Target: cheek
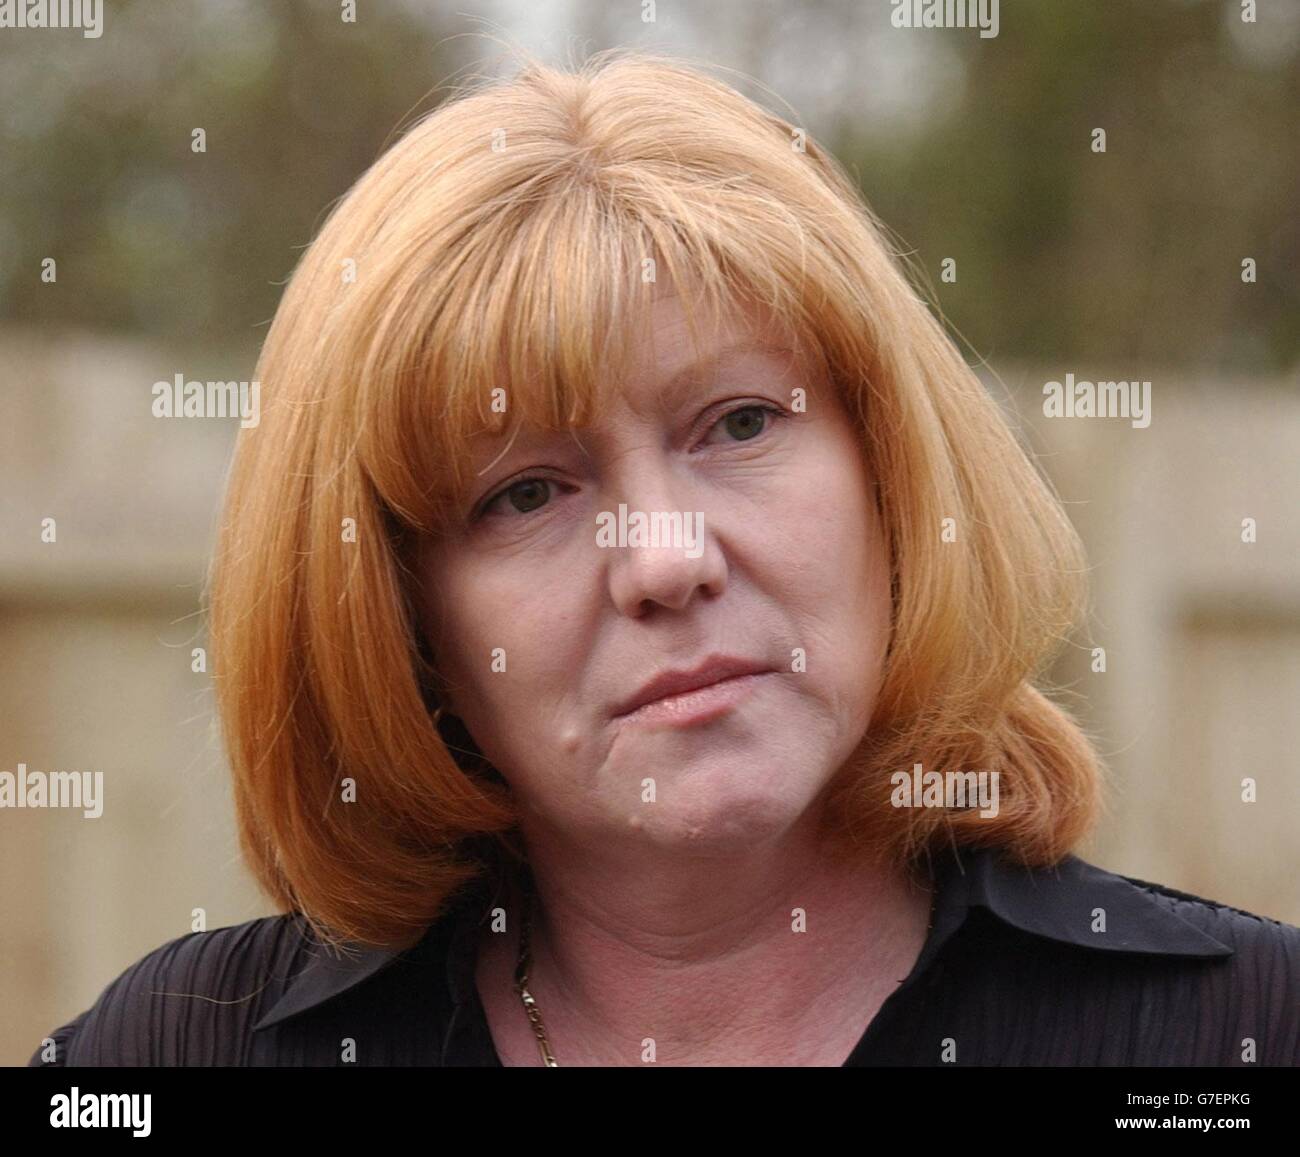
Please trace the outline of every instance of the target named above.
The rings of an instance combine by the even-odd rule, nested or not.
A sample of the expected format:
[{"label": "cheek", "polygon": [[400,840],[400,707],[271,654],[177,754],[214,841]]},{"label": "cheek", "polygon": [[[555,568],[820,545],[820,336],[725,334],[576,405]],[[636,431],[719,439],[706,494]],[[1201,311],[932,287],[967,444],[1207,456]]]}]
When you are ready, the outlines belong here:
[{"label": "cheek", "polygon": [[854,451],[842,438],[831,438],[822,447],[819,453],[807,457],[807,466],[781,501],[785,549],[796,561],[798,568],[833,606],[850,604],[864,610],[863,599],[879,595],[881,584],[888,585],[888,569],[880,523],[875,506],[873,482]]},{"label": "cheek", "polygon": [[442,607],[455,607],[454,615],[444,611],[426,616],[428,638],[437,667],[454,689],[457,711],[485,751],[517,730],[536,725],[536,713],[545,709],[539,688],[556,687],[557,673],[568,670],[570,659],[556,643],[564,637],[563,591],[534,568],[522,568],[504,560],[481,564],[473,558],[450,560],[443,566],[425,569],[430,591],[437,590]]},{"label": "cheek", "polygon": [[481,702],[484,693],[492,690],[493,647],[504,648],[508,658],[512,640],[503,636],[503,615],[491,613],[492,599],[500,597],[491,587],[489,577],[462,559],[436,561],[424,566],[423,626],[436,669],[451,688],[456,712],[470,723],[471,705]]},{"label": "cheek", "polygon": [[881,682],[892,616],[888,551],[874,496],[874,483],[850,442],[836,438],[803,480],[789,525],[798,527],[795,538],[804,564],[798,567],[799,588],[790,592],[812,624],[818,641],[829,653],[823,671],[828,680],[827,693],[846,695],[855,702],[854,714],[870,709]]}]

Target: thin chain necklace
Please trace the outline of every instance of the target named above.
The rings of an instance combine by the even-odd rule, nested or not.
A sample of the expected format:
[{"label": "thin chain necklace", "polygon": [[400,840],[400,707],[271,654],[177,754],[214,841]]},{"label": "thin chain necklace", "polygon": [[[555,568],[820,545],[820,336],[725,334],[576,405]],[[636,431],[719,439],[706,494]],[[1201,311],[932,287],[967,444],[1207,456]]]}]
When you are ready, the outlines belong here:
[{"label": "thin chain necklace", "polygon": [[515,977],[515,988],[520,996],[537,1040],[543,1064],[547,1067],[559,1067],[551,1051],[540,1012],[536,1002],[527,987],[532,963],[530,943],[532,922],[533,892],[532,887],[525,887],[524,914],[521,926],[520,948]]}]

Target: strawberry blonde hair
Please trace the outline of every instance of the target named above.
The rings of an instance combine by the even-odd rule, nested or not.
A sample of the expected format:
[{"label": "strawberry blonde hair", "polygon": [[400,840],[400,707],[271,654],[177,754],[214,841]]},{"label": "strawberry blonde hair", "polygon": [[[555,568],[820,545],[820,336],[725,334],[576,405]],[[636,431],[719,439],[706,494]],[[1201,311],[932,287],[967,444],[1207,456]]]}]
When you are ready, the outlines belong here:
[{"label": "strawberry blonde hair", "polygon": [[[831,842],[846,852],[914,865],[935,843],[997,845],[1023,864],[1053,864],[1086,834],[1098,811],[1101,773],[1093,748],[1075,723],[1031,684],[1081,612],[1081,547],[1062,510],[979,381],[900,269],[881,228],[838,163],[794,126],[690,65],[642,53],[613,51],[566,72],[528,61],[515,77],[465,90],[414,124],[343,196],[294,270],[256,368],[264,399],[260,425],[240,430],[208,593],[218,701],[233,775],[241,848],[260,884],[281,909],[301,911],[328,940],[394,945],[411,941],[485,865],[484,848],[511,847],[515,815],[508,786],[463,736],[437,720],[438,678],[416,614],[412,544],[446,524],[466,488],[470,437],[508,420],[555,429],[591,421],[649,311],[655,274],[680,289],[691,325],[744,299],[765,304],[814,347],[860,428],[892,560],[892,633],[876,711],[859,750],[834,781]],[[970,810],[892,808],[888,776],[919,761],[928,769],[998,770],[1001,812],[989,820]]]}]

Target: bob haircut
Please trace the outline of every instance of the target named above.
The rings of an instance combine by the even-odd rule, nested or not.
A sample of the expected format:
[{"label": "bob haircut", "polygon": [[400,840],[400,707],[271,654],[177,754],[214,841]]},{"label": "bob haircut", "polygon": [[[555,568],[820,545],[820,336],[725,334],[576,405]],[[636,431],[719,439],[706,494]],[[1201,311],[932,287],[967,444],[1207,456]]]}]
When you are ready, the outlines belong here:
[{"label": "bob haircut", "polygon": [[[1099,810],[1102,775],[1093,747],[1072,719],[1031,684],[1083,610],[1082,551],[1069,521],[979,381],[906,278],[870,210],[836,161],[795,127],[692,66],[658,56],[616,49],[565,72],[528,60],[512,79],[475,85],[417,121],[341,198],[294,271],[259,357],[263,420],[239,433],[209,586],[217,697],[232,771],[241,848],[260,884],[281,910],[299,911],[328,943],[408,944],[502,848],[520,855],[509,786],[439,708],[437,667],[423,639],[412,558],[416,542],[452,524],[470,478],[470,438],[526,421],[550,430],[583,426],[599,414],[661,278],[680,292],[692,332],[743,300],[763,304],[811,344],[860,429],[891,558],[893,623],[876,710],[859,749],[833,782],[827,845],[837,853],[913,867],[937,844],[997,846],[1027,866],[1057,863],[1087,833]],[[998,770],[1001,810],[990,820],[972,809],[893,808],[889,775],[920,762],[927,769]]]}]

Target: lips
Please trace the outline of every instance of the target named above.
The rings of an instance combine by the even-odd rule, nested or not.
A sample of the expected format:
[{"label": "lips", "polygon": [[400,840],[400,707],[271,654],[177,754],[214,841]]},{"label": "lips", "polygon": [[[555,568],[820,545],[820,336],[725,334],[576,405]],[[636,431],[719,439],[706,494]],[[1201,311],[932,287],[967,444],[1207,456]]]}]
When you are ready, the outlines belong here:
[{"label": "lips", "polygon": [[666,671],[654,677],[632,696],[616,708],[613,714],[614,718],[625,716],[661,699],[710,686],[725,680],[747,675],[767,673],[773,670],[770,666],[761,662],[728,656],[711,656],[693,668]]}]

